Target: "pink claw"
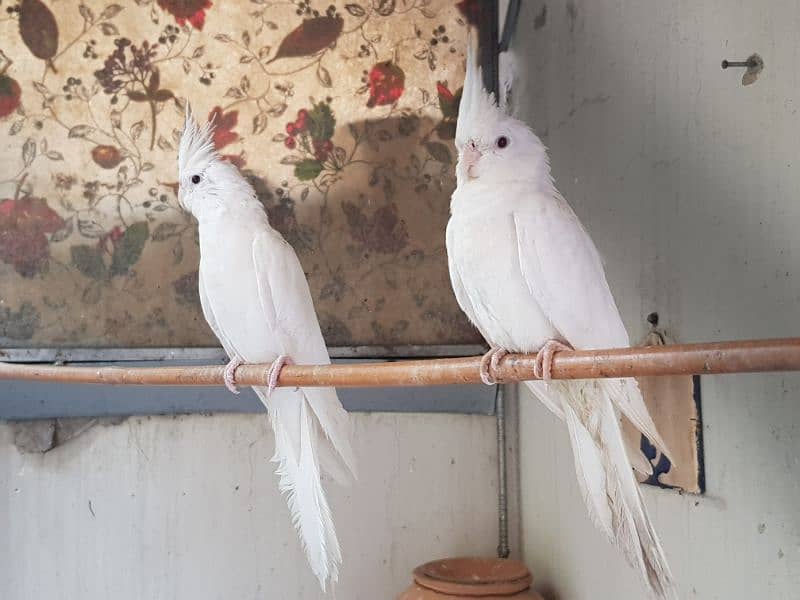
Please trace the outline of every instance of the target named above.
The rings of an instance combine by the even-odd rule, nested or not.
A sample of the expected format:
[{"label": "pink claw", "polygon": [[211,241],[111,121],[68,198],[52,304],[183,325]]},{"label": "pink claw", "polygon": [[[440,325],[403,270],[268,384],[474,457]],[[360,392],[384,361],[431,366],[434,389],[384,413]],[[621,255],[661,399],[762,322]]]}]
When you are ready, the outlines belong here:
[{"label": "pink claw", "polygon": [[534,369],[534,375],[538,378],[546,382],[551,380],[552,367],[553,357],[555,352],[565,350],[575,350],[571,346],[560,341],[551,339],[547,341],[537,354]]},{"label": "pink claw", "polygon": [[267,374],[268,386],[268,395],[269,397],[277,386],[279,376],[281,371],[285,365],[291,365],[295,362],[287,355],[280,355],[273,362],[269,369]]},{"label": "pink claw", "polygon": [[480,376],[483,383],[487,385],[493,385],[499,382],[495,374],[501,359],[509,353],[506,350],[498,347],[493,347],[481,358],[480,371]]},{"label": "pink claw", "polygon": [[235,372],[238,367],[244,363],[243,359],[235,355],[227,364],[224,371],[224,379],[225,385],[229,391],[235,394],[240,394],[235,382]]}]

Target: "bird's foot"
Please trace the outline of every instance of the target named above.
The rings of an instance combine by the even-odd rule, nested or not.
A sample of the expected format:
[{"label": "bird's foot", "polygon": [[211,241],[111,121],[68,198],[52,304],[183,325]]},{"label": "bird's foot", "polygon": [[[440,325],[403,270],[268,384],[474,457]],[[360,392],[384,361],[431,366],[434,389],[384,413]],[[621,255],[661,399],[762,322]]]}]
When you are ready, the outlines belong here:
[{"label": "bird's foot", "polygon": [[268,395],[269,397],[277,386],[279,376],[281,371],[285,365],[291,365],[295,362],[287,355],[280,355],[273,362],[269,369],[267,374],[268,388]]},{"label": "bird's foot", "polygon": [[238,356],[234,356],[227,364],[224,370],[224,382],[228,390],[234,394],[240,394],[235,382],[235,371],[240,365],[244,364],[244,360]]},{"label": "bird's foot", "polygon": [[493,347],[481,358],[480,369],[480,376],[483,383],[487,385],[493,385],[499,382],[496,373],[500,360],[508,354],[508,351],[502,348],[497,347]]},{"label": "bird's foot", "polygon": [[534,366],[534,375],[538,378],[546,382],[551,380],[552,364],[555,352],[565,350],[575,350],[569,345],[557,340],[552,339],[547,341],[537,354]]}]

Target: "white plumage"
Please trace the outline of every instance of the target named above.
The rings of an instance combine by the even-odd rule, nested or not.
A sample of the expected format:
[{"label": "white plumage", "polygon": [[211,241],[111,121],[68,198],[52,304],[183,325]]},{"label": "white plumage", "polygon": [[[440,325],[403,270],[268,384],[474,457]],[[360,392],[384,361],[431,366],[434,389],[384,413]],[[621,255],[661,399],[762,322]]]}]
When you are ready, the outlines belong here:
[{"label": "white plumage", "polygon": [[[506,114],[485,91],[470,47],[456,139],[459,155],[456,190],[452,197],[446,241],[452,285],[460,306],[493,348],[519,352],[538,352],[551,339],[582,349],[628,347],[630,342],[609,288],[598,252],[573,211],[554,186],[545,147],[526,125]],[[666,452],[634,379],[590,381],[533,381],[525,383],[538,398],[567,424],[574,454],[577,477],[591,519],[623,553],[629,563],[640,572],[653,594],[661,599],[675,596],[671,574],[661,547],[647,515],[621,434],[617,409],[660,449]],[[635,468],[645,472],[651,468],[636,450]]]},{"label": "white plumage", "polygon": [[[195,216],[199,224],[200,251],[199,290],[204,316],[230,358],[252,363],[269,363],[286,354],[298,364],[325,364],[330,362],[302,267],[290,245],[270,226],[266,213],[251,187],[234,166],[218,157],[212,142],[213,124],[198,127],[188,112],[179,151],[180,203]],[[277,388],[270,394],[266,387],[253,388],[267,408],[275,435],[275,456],[280,489],[287,494],[290,511],[312,569],[323,587],[337,580],[341,554],[330,510],[321,482],[322,470],[343,482],[355,473],[350,422],[333,388]]]}]

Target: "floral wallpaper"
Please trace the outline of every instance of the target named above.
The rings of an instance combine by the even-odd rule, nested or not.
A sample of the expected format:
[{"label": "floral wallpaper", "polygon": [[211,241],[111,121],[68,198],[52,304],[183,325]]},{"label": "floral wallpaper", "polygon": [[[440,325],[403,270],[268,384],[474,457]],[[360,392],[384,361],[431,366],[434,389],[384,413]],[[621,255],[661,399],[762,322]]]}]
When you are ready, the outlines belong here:
[{"label": "floral wallpaper", "polygon": [[468,343],[481,340],[458,309],[448,281],[444,237],[450,194],[454,186],[454,139],[468,24],[477,18],[477,0],[360,0],[356,2],[303,0],[83,0],[0,0],[0,344],[7,346],[190,346],[217,345],[202,317],[197,292],[198,241],[195,223],[176,204],[176,150],[187,98],[197,114],[216,117],[215,147],[250,178],[273,223],[296,249],[306,271],[326,338],[331,346]]}]

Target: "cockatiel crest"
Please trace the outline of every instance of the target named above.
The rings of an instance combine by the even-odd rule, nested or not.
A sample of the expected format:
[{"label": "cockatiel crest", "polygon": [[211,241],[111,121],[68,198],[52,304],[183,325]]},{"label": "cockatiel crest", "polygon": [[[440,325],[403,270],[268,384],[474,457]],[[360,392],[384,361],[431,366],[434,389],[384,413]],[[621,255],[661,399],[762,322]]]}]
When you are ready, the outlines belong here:
[{"label": "cockatiel crest", "polygon": [[214,124],[213,120],[209,120],[201,126],[197,124],[187,103],[184,130],[179,144],[178,157],[179,191],[178,197],[179,203],[184,209],[192,213],[199,220],[215,207],[219,207],[227,198],[249,197],[254,194],[252,188],[240,174],[234,165],[222,159],[216,150],[213,142]]},{"label": "cockatiel crest", "polygon": [[192,174],[201,174],[211,163],[219,158],[214,146],[212,137],[214,128],[213,119],[199,127],[192,115],[191,109],[187,103],[184,130],[180,141],[178,159],[179,177],[182,182]]},{"label": "cockatiel crest", "polygon": [[[493,93],[487,92],[483,84],[482,71],[475,58],[475,52],[470,44],[467,49],[466,74],[459,111],[455,141],[459,156],[456,172],[459,187],[480,179],[482,173],[490,173],[499,180],[514,180],[519,178],[519,165],[524,163],[527,175],[534,171],[550,181],[548,160],[545,147],[526,124],[510,115],[505,101],[499,105]],[[507,88],[501,98],[508,99],[510,94]],[[511,82],[504,82],[503,87],[508,87]]]}]

